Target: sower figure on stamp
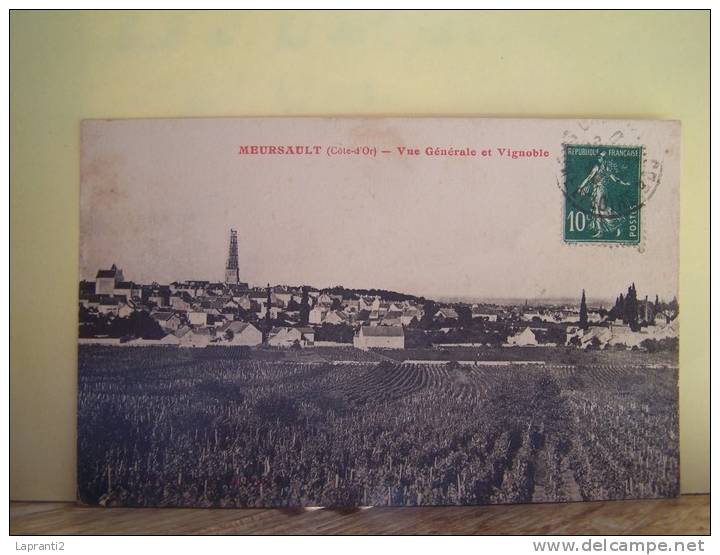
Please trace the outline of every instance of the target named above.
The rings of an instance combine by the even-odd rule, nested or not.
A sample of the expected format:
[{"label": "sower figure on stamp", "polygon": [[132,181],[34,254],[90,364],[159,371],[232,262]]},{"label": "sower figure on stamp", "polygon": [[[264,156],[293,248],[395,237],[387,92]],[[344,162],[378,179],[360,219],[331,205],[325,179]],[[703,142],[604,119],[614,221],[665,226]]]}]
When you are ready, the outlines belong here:
[{"label": "sower figure on stamp", "polygon": [[620,226],[624,218],[617,215],[617,211],[611,202],[612,196],[609,190],[610,182],[629,187],[629,183],[614,175],[606,160],[607,152],[603,150],[599,156],[597,162],[578,188],[578,193],[583,196],[592,194],[592,210],[589,227],[595,230],[594,238],[598,238],[606,233],[615,232],[619,237],[621,232]]}]

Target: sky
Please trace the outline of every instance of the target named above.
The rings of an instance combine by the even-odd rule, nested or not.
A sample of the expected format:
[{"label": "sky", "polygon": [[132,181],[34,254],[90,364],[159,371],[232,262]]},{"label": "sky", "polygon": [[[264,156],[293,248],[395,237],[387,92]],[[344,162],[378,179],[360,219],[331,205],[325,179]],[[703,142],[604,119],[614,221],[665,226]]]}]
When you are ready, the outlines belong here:
[{"label": "sky", "polygon": [[[81,181],[81,279],[93,279],[97,270],[117,263],[129,281],[166,283],[186,279],[223,280],[230,228],[238,231],[240,278],[252,285],[281,284],[391,289],[417,295],[489,298],[575,298],[584,288],[590,298],[613,298],[635,281],[639,294],[672,298],[677,292],[679,154],[670,122],[577,122],[572,120],[252,118],[214,119],[85,121],[82,128]],[[662,180],[642,212],[643,246],[571,245],[563,243],[562,141],[617,137],[619,128],[646,147],[646,157],[663,162]],[[490,157],[399,156],[397,146],[490,149]],[[296,145],[321,145],[322,155],[239,155],[240,145]],[[378,149],[377,156],[326,156],[326,146],[369,146]],[[548,149],[549,157],[515,159],[498,156],[498,148]]]}]

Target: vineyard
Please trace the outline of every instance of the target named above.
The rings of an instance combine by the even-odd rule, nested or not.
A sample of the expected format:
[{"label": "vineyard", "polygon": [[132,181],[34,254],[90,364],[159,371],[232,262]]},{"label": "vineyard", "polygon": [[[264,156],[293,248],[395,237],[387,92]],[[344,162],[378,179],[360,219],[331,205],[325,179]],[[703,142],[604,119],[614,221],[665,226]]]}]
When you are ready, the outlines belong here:
[{"label": "vineyard", "polygon": [[203,356],[202,350],[162,348],[118,348],[81,346],[79,359],[78,486],[82,502],[112,506],[260,506],[437,505],[504,503],[673,496],[678,494],[678,440],[677,369],[627,357],[620,366],[608,363],[477,365],[431,360],[408,362],[348,348],[334,362],[320,355],[281,361],[266,355],[244,359],[220,352]]}]

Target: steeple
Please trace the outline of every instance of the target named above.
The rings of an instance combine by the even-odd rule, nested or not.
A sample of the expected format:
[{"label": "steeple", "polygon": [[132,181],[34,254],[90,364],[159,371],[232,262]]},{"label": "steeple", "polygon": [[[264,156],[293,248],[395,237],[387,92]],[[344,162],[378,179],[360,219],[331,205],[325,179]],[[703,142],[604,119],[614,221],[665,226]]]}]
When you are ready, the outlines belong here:
[{"label": "steeple", "polygon": [[227,262],[225,272],[225,283],[235,285],[239,283],[238,245],[237,240],[237,231],[231,228],[230,233],[230,237]]}]

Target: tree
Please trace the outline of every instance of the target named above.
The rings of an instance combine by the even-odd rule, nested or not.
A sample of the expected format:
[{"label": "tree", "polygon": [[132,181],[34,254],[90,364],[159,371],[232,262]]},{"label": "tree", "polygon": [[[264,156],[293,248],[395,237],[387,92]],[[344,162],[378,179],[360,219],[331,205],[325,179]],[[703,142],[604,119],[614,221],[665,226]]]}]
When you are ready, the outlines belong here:
[{"label": "tree", "polygon": [[598,337],[592,337],[586,349],[591,350],[600,350],[601,346],[601,343]]},{"label": "tree", "polygon": [[588,315],[587,310],[585,290],[583,288],[580,306],[579,319],[579,325],[581,329],[586,330],[588,329]]},{"label": "tree", "polygon": [[321,326],[316,328],[316,339],[319,341],[327,341],[351,344],[353,341],[354,331],[352,327],[346,324],[328,324],[326,323]]},{"label": "tree", "polygon": [[112,337],[132,337],[146,339],[159,339],[165,336],[165,333],[157,322],[145,311],[134,311],[126,318],[116,318],[111,322],[109,332]]},{"label": "tree", "polygon": [[437,306],[435,302],[431,300],[425,302],[423,309],[423,315],[420,323],[422,328],[427,329],[431,328],[433,323],[434,316],[437,311]]},{"label": "tree", "polygon": [[270,332],[272,328],[272,318],[271,311],[272,307],[271,296],[271,289],[268,283],[266,290],[266,298],[265,307],[266,309],[264,317],[262,321],[258,321],[258,326],[263,336],[263,341],[266,341],[268,339]]},{"label": "tree", "polygon": [[631,330],[636,331],[639,329],[638,322],[638,314],[637,295],[634,282],[628,289],[627,295],[625,298],[624,309],[623,322],[629,326]]},{"label": "tree", "polygon": [[110,325],[113,320],[117,320],[117,318],[111,319],[106,315],[102,314],[98,314],[89,310],[81,304],[79,310],[79,333],[82,338],[104,335],[110,334]]},{"label": "tree", "polygon": [[472,312],[469,306],[463,305],[457,305],[456,311],[458,314],[458,321],[460,326],[464,327],[468,327],[472,325]]},{"label": "tree", "polygon": [[658,295],[656,293],[656,295],[652,310],[652,324],[656,324],[656,317],[660,310],[660,304]]},{"label": "tree", "polygon": [[614,305],[608,313],[607,318],[610,321],[614,321],[620,319],[624,317],[624,297],[621,293],[616,299]]},{"label": "tree", "polygon": [[309,321],[309,314],[310,310],[308,289],[307,286],[303,286],[302,291],[302,295],[299,313],[300,320],[300,324],[307,325]]},{"label": "tree", "polygon": [[271,298],[271,289],[268,283],[266,290],[267,295],[266,300],[266,311],[265,318],[267,329],[269,330],[271,326],[271,309],[272,305]]}]

